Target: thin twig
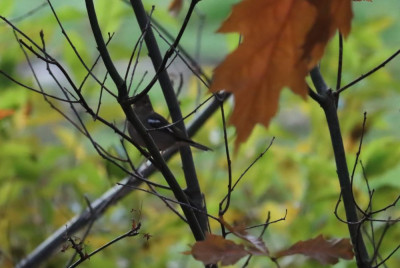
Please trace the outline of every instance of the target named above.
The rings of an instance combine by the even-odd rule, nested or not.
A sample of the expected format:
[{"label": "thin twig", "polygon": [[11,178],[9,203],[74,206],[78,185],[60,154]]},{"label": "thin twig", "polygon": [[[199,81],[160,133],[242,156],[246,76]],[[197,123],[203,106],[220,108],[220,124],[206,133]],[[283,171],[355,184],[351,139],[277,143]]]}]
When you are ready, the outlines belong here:
[{"label": "thin twig", "polygon": [[[232,169],[230,155],[229,151],[228,138],[226,128],[225,115],[224,111],[223,102],[221,102],[220,107],[221,112],[222,124],[224,136],[225,149],[228,173],[228,179],[227,190],[228,192],[226,196],[219,204],[219,215],[220,217],[224,215],[227,211],[229,209],[230,203],[230,199],[232,190]],[[224,208],[222,208],[223,204],[226,199],[226,203]]]},{"label": "thin twig", "polygon": [[[205,215],[204,211],[193,206],[189,204],[183,203],[173,199],[160,195],[158,193],[141,188],[125,184],[117,183],[117,185],[125,186],[133,189],[148,193],[156,196],[167,201],[192,209],[200,213],[204,213]],[[217,221],[220,219],[209,214],[206,214],[209,217]],[[186,220],[183,221],[187,222]]]},{"label": "thin twig", "polygon": [[[80,243],[83,244],[90,232],[96,219],[96,215],[91,205],[91,203],[86,195],[84,195],[84,198],[91,214],[91,218],[87,227],[81,239]],[[73,263],[76,256],[76,255],[80,252],[76,250],[74,254],[70,259],[66,266],[67,267],[69,267]]]},{"label": "thin twig", "polygon": [[[193,63],[195,60],[191,58],[183,52],[184,50],[185,49],[180,46],[174,50],[176,54],[182,61],[185,65],[198,80],[207,88],[209,88],[211,84],[211,79],[202,72],[204,71],[199,71],[199,67],[195,67],[200,65],[197,64],[193,66]],[[165,41],[165,43],[172,47],[172,43],[163,36],[162,34],[157,28],[153,27],[152,29],[154,29],[158,34],[161,39]]]},{"label": "thin twig", "polygon": [[[343,59],[343,38],[341,33],[339,31],[339,35],[338,54],[338,66],[337,75],[336,90],[338,90],[340,88],[341,84],[342,73]],[[337,93],[335,101],[336,109],[338,106],[339,100],[339,96]]]},{"label": "thin twig", "polygon": [[336,91],[337,95],[338,94],[362,80],[371,75],[377,71],[382,68],[388,63],[392,60],[399,54],[400,54],[400,50],[398,50],[384,61],[376,67],[371,70],[365,74],[362,75],[358,78],[344,86]]},{"label": "thin twig", "polygon": [[[267,218],[265,222],[261,232],[258,238],[261,239],[265,232],[267,228],[270,224],[270,218],[271,216],[269,211],[268,210]],[[253,254],[250,254],[246,260],[242,267],[247,267],[249,263],[252,258]]]},{"label": "thin twig", "polygon": [[39,5],[38,6],[23,14],[17,17],[9,19],[11,20],[9,21],[15,22],[13,23],[19,22],[26,19],[35,14],[48,5],[47,1],[45,1]]},{"label": "thin twig", "polygon": [[[52,4],[50,0],[47,0],[48,3],[59,26],[62,32],[68,43],[73,50],[75,54],[81,63],[84,68],[88,71],[94,79],[94,80],[100,84],[101,84],[99,80],[97,78],[88,67],[72,42],[64,28]],[[111,91],[107,88],[106,87],[107,91]]]},{"label": "thin twig", "polygon": [[63,102],[68,103],[78,103],[81,101],[77,100],[68,100],[46,93],[26,85],[19,81],[13,78],[13,77],[6,73],[2,70],[0,70],[0,74],[1,74],[14,83],[20,86],[29,90],[40,94],[47,97]]},{"label": "thin twig", "polygon": [[[199,1],[200,0],[192,0],[184,20],[178,33],[173,43],[169,49],[168,49],[163,58],[161,62],[157,67],[156,73],[145,89],[144,88],[137,98],[139,98],[144,95],[147,95],[148,93],[154,85],[158,80],[161,73],[165,71],[165,68],[169,58],[172,56],[178,45],[185,31],[191,16],[196,5]],[[136,2],[131,0],[131,4],[134,8],[136,12],[137,9],[137,3]],[[142,32],[143,30],[144,26],[143,28],[142,26]]]},{"label": "thin twig", "polygon": [[91,253],[86,255],[76,262],[70,266],[69,267],[69,268],[73,268],[76,267],[83,262],[89,259],[96,254],[104,249],[121,240],[127,237],[137,236],[141,227],[141,223],[138,223],[137,227],[116,238],[99,248]]},{"label": "thin twig", "polygon": [[237,185],[244,176],[258,160],[262,158],[265,154],[266,153],[268,152],[272,145],[275,140],[275,136],[274,138],[273,136],[269,144],[264,151],[260,153],[242,173],[234,184],[232,188],[232,192],[234,190]]},{"label": "thin twig", "polygon": [[[202,69],[201,67],[195,59],[179,44],[177,48],[186,59],[190,62],[191,68],[194,68],[195,72],[193,72],[199,75],[205,80],[206,84],[210,85],[211,83],[211,78],[208,77]],[[152,18],[152,24],[157,28],[157,32],[162,32],[170,41],[174,40],[174,37],[169,33],[167,29],[163,27],[161,23],[160,23],[154,18]]]},{"label": "thin twig", "polygon": [[[144,38],[147,32],[147,30],[150,24],[150,21],[149,21],[143,31],[142,31],[140,36],[136,42],[129,59],[124,78],[125,83],[126,82],[135,53],[138,48],[139,46],[139,48],[134,66],[130,80],[131,81],[130,84],[133,80],[133,78],[138,61],[142,45]],[[154,10],[154,8],[151,10],[150,17]],[[130,86],[128,87],[130,90]]]},{"label": "thin twig", "polygon": [[100,94],[97,108],[95,113],[97,118],[98,115],[100,110],[100,109],[103,93],[104,85],[105,81],[106,83],[108,72],[106,72],[105,76],[100,88]]}]

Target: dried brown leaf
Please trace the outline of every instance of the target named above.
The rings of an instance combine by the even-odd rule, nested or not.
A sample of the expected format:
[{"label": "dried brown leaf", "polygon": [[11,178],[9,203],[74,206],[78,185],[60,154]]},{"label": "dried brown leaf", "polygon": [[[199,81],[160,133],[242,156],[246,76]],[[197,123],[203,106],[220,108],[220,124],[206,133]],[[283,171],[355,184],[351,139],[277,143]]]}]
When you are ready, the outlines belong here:
[{"label": "dried brown leaf", "polygon": [[350,30],[352,15],[351,0],[310,0],[306,1],[292,0],[244,0],[233,7],[232,13],[218,31],[223,32],[240,32],[243,37],[243,43],[222,62],[215,70],[213,83],[210,90],[216,92],[223,89],[233,93],[235,98],[235,106],[229,122],[235,124],[237,131],[236,144],[245,141],[257,123],[267,126],[278,109],[278,102],[281,90],[285,87],[289,87],[295,93],[305,98],[308,92],[308,87],[305,81],[305,77],[321,58],[327,43],[338,28],[346,36]]},{"label": "dried brown leaf", "polygon": [[264,242],[261,238],[254,236],[250,234],[245,230],[245,226],[241,225],[237,226],[232,226],[226,222],[223,218],[224,217],[220,217],[220,221],[231,233],[240,238],[246,241],[249,245],[247,249],[251,254],[260,255],[269,255],[269,251]]},{"label": "dried brown leaf", "polygon": [[322,264],[336,264],[339,258],[349,260],[353,258],[354,254],[352,250],[352,246],[349,239],[335,239],[325,240],[322,235],[320,235],[313,239],[298,242],[286,250],[281,251],[276,254],[277,258],[290,255],[297,254],[302,254],[314,259],[318,261]]},{"label": "dried brown leaf", "polygon": [[228,240],[219,235],[207,234],[205,240],[196,242],[192,247],[191,251],[185,252],[185,254],[190,254],[197,260],[202,261],[204,265],[212,264],[216,264],[220,261],[222,265],[230,265],[234,264],[243,257],[249,254],[245,249],[243,245],[239,245],[230,240]]}]

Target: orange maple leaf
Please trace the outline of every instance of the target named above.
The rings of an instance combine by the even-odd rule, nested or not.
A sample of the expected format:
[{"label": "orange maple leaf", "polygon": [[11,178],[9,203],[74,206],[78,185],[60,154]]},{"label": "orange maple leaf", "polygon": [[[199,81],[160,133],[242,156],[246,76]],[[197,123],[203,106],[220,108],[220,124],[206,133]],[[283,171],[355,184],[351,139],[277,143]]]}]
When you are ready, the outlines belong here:
[{"label": "orange maple leaf", "polygon": [[245,0],[234,6],[231,15],[222,25],[218,32],[238,32],[243,35],[244,42],[215,69],[213,82],[209,90],[216,92],[223,89],[233,93],[235,98],[235,106],[229,122],[237,127],[237,135],[236,144],[245,141],[257,123],[267,126],[277,111],[280,92],[285,87],[289,87],[294,92],[305,98],[308,90],[305,78],[311,68],[315,66],[322,56],[326,45],[338,28],[346,37],[350,30],[352,14],[351,0]]}]

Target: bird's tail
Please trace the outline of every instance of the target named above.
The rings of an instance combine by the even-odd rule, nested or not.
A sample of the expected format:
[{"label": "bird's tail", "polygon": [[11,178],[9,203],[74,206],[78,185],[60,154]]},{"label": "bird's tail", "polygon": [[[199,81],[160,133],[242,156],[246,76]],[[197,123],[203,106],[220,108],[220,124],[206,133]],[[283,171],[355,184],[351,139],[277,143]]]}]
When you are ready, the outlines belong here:
[{"label": "bird's tail", "polygon": [[191,140],[185,140],[185,142],[186,144],[201,150],[206,151],[212,151],[212,149],[206,146],[195,142]]}]

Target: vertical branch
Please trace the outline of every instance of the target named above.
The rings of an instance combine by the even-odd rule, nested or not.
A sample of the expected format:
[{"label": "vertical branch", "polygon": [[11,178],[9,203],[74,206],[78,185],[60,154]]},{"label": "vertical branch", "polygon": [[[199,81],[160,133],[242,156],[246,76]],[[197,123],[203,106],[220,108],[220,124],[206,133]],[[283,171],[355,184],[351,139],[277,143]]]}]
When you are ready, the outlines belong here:
[{"label": "vertical branch", "polygon": [[341,189],[341,193],[343,197],[344,206],[346,215],[347,223],[349,230],[352,243],[355,251],[358,267],[370,267],[369,258],[367,250],[361,233],[359,230],[359,225],[357,213],[352,190],[343,142],[335,102],[336,98],[334,93],[327,86],[318,68],[316,66],[310,73],[313,82],[321,98],[319,102],[326,115],[326,119],[330,133],[332,146],[334,153],[338,177]]},{"label": "vertical branch", "polygon": [[[226,129],[225,114],[223,105],[222,101],[220,107],[221,112],[221,116],[223,125],[223,129],[225,146],[227,162],[228,174],[228,190],[227,197],[220,202],[219,215],[220,217],[224,215],[227,211],[229,209],[232,190],[232,171],[230,155],[229,150],[227,133]],[[224,208],[222,208],[223,204],[226,199],[226,202],[226,203]]]},{"label": "vertical branch", "polygon": [[343,58],[343,39],[342,34],[339,33],[339,40],[338,57],[338,66],[337,75],[336,90],[340,89],[341,83],[342,74]]},{"label": "vertical branch", "polygon": [[[93,0],[85,0],[86,4],[88,15],[97,46],[106,68],[118,89],[118,100],[127,118],[137,130],[142,137],[152,157],[150,160],[155,164],[167,182],[173,192],[175,197],[180,203],[189,205],[189,202],[185,194],[176,180],[173,174],[166,164],[153,140],[146,130],[142,123],[132,109],[128,101],[128,93],[126,83],[122,77],[119,74],[114,65],[108,52],[97,20],[97,16],[94,7]],[[198,240],[204,240],[204,234],[192,209],[187,206],[182,205],[181,207],[185,215],[194,236]]]},{"label": "vertical branch", "polygon": [[103,61],[111,77],[118,89],[118,93],[119,97],[127,95],[127,91],[126,84],[122,77],[119,74],[115,67],[109,54],[100,29],[95,12],[93,1],[88,0],[85,1],[89,19],[95,40],[99,51]]},{"label": "vertical branch", "polygon": [[[147,86],[140,94],[146,94],[150,90],[157,80],[159,81],[173,121],[178,123],[176,125],[186,134],[186,129],[182,120],[182,114],[174,90],[167,72],[165,68],[168,60],[173,54],[185,30],[195,6],[198,1],[194,0],[191,3],[183,24],[175,40],[163,58],[162,56],[152,29],[149,27],[144,37],[149,54],[156,72],[155,76]],[[185,192],[193,205],[199,209],[204,209],[202,196],[196,173],[192,154],[189,146],[180,147],[180,151],[187,188]],[[150,19],[148,17],[141,1],[142,0],[130,0],[131,4],[142,32],[145,31]],[[207,219],[204,213],[195,213],[203,231],[207,231]]]},{"label": "vertical branch", "polygon": [[[338,58],[338,66],[337,75],[336,90],[340,89],[341,83],[342,74],[343,58],[343,37],[341,33],[339,33],[339,37]],[[335,101],[336,109],[338,106],[339,100],[339,96],[337,93]]]}]

